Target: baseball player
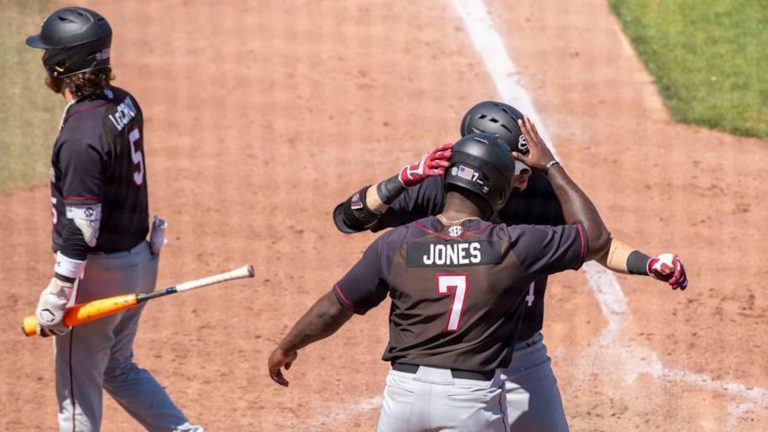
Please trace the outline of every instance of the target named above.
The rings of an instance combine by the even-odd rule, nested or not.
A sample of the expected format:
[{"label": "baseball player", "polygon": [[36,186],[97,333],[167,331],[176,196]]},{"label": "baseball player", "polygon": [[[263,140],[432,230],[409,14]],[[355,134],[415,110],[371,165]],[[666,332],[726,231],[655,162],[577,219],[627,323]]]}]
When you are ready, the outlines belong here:
[{"label": "baseball player", "polygon": [[53,230],[54,275],[40,296],[36,312],[41,336],[55,336],[55,367],[59,430],[83,432],[101,430],[103,388],[133,417],[149,431],[203,431],[200,427],[191,425],[151,374],[134,363],[132,347],[143,306],[70,329],[61,322],[67,306],[114,295],[152,292],[156,283],[159,249],[151,250],[146,238],[148,231],[147,179],[144,148],[142,111],[136,99],[126,91],[111,85],[110,50],[112,31],[106,19],[94,11],[78,7],[67,7],[54,12],[43,22],[41,33],[27,38],[27,45],[42,50],[47,86],[67,101],[53,151],[50,181]]},{"label": "baseball player", "polygon": [[501,369],[511,361],[514,339],[520,328],[529,285],[540,276],[580,267],[582,263],[605,254],[610,244],[610,236],[592,202],[575,184],[539,140],[524,159],[529,166],[546,173],[564,209],[566,225],[555,227],[493,224],[487,220],[506,203],[514,187],[526,182],[527,173],[515,174],[517,162],[506,144],[495,134],[480,133],[467,135],[455,144],[445,175],[446,202],[441,212],[387,232],[372,243],[357,264],[301,318],[269,357],[270,376],[279,384],[288,385],[279,368],[290,367],[300,349],[333,333],[355,313],[364,314],[390,296],[390,338],[382,359],[391,363],[378,424],[378,431],[509,431]]},{"label": "baseball player", "polygon": [[[514,356],[504,372],[510,423],[515,430],[550,432],[568,431],[568,427],[560,394],[541,333],[544,313],[544,296],[547,284],[547,275],[540,275],[529,287],[522,319],[523,323],[514,346]],[[379,183],[374,187],[365,186],[334,209],[334,222],[340,231],[348,233],[370,230],[375,232],[386,228],[399,226],[423,217],[440,213],[446,204],[446,195],[442,187],[444,170],[451,155],[451,145],[447,144],[436,148],[413,164],[404,166],[398,174]],[[518,174],[528,172],[527,180],[513,190],[511,199],[491,217],[494,222],[513,224],[559,225],[564,222],[564,215],[547,176],[518,163]],[[616,239],[612,239],[609,252],[598,258],[598,262],[615,272],[646,275],[668,282],[674,288],[686,289],[687,284],[685,269],[679,258],[666,253],[652,258]],[[464,116],[461,123],[461,133],[486,132],[498,134],[512,150],[524,155],[528,153],[528,143],[518,124],[523,115],[511,106],[500,102],[486,101],[473,106]],[[540,139],[536,133],[533,139]]]}]

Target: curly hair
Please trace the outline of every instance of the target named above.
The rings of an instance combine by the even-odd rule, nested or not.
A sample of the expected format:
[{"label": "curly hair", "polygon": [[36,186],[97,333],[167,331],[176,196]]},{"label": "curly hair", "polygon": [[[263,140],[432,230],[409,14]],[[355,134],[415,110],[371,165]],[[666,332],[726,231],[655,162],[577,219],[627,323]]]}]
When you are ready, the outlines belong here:
[{"label": "curly hair", "polygon": [[83,72],[70,76],[62,78],[56,78],[48,77],[47,83],[51,89],[57,92],[61,92],[64,88],[68,88],[75,98],[80,98],[86,96],[100,93],[106,88],[115,77],[110,67],[97,69]]}]

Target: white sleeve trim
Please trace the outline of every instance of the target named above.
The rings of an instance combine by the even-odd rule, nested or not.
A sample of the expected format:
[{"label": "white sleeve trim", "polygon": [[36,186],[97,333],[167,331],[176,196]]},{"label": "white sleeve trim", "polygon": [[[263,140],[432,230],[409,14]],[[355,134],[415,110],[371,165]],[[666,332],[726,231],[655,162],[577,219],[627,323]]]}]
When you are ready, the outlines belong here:
[{"label": "white sleeve trim", "polygon": [[75,260],[67,257],[60,252],[57,252],[54,268],[55,273],[68,277],[78,279],[82,277],[86,265],[86,261]]}]

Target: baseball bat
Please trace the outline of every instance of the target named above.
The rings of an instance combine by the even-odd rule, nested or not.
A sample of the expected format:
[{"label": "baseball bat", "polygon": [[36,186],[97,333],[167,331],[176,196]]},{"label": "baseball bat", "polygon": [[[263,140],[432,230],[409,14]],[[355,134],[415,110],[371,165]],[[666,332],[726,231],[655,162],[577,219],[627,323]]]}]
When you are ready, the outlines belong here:
[{"label": "baseball bat", "polygon": [[[67,309],[63,321],[65,325],[70,327],[93,321],[106,316],[130,309],[142,303],[152,299],[195,289],[232,280],[244,278],[251,278],[255,275],[253,266],[247,265],[231,271],[199,279],[181,283],[164,289],[146,293],[120,295],[79,304]],[[22,332],[29,337],[37,334],[37,318],[33,315],[24,318],[22,324]]]}]

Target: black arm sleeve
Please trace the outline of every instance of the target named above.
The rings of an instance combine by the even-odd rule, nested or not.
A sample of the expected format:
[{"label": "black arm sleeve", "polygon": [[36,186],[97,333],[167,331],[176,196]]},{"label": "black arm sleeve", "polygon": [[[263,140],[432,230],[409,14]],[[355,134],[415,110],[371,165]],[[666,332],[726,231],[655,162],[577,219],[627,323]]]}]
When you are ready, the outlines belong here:
[{"label": "black arm sleeve", "polygon": [[70,219],[67,219],[61,222],[63,225],[63,231],[62,235],[63,239],[63,245],[59,252],[69,258],[80,261],[86,260],[87,256],[87,245],[81,230],[75,225],[74,221]]},{"label": "black arm sleeve", "polygon": [[[60,148],[58,161],[61,172],[62,193],[65,207],[69,205],[92,204],[99,204],[102,200],[102,186],[103,182],[102,167],[104,157],[100,146],[84,140],[78,140],[72,139]],[[82,261],[86,259],[88,247],[82,232],[75,224],[73,219],[63,217],[58,219],[57,223],[61,225],[62,246],[59,251],[67,257],[76,260]]]},{"label": "black arm sleeve", "polygon": [[442,185],[443,177],[430,177],[421,183],[405,190],[388,208],[382,215],[368,208],[365,202],[365,195],[370,186],[363,188],[335,208],[333,214],[333,220],[338,230],[344,233],[353,233],[368,230],[375,232],[388,228],[400,226],[430,215],[438,214],[444,206],[445,196]]},{"label": "black arm sleeve", "polygon": [[410,187],[399,197],[394,201],[375,223],[369,228],[373,232],[377,232],[387,228],[397,227],[431,215],[439,214],[443,209],[445,202],[445,193],[443,187],[443,176],[434,176],[426,179],[421,183],[415,186]]}]

